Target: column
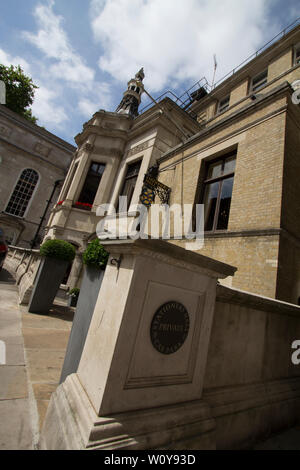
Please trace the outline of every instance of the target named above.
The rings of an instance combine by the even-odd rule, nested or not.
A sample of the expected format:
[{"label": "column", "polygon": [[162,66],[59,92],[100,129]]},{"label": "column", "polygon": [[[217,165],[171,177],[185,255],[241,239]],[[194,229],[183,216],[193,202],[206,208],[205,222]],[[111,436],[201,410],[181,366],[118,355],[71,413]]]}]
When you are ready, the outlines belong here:
[{"label": "column", "polygon": [[117,240],[103,243],[110,255],[77,373],[68,376],[52,396],[41,437],[40,447],[46,449],[215,449],[215,422],[211,415],[210,406],[201,398],[211,330],[214,312],[217,280],[234,274],[235,268],[166,242],[155,240]]}]

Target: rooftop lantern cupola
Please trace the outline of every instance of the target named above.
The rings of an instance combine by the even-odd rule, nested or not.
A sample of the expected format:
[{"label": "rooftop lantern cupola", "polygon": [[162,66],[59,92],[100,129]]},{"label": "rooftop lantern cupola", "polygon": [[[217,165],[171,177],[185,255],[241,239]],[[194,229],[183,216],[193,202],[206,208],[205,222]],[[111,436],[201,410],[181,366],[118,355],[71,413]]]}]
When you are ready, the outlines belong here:
[{"label": "rooftop lantern cupola", "polygon": [[138,116],[138,108],[141,101],[141,96],[143,92],[143,86],[142,82],[144,78],[144,72],[142,67],[135,75],[135,78],[130,79],[127,90],[124,92],[122,100],[118,106],[115,112],[122,114],[127,114],[130,116],[134,117]]}]

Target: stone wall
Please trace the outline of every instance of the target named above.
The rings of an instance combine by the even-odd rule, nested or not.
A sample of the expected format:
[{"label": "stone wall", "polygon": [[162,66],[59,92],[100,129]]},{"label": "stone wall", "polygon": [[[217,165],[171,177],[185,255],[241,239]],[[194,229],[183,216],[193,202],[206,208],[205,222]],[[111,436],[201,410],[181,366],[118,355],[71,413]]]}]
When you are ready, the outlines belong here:
[{"label": "stone wall", "polygon": [[13,276],[15,278],[19,293],[19,303],[24,305],[28,304],[33,287],[34,282],[40,262],[41,258],[38,250],[31,250],[14,246],[10,246],[6,257],[4,266]]},{"label": "stone wall", "polygon": [[[30,248],[32,242],[53,190],[55,181],[64,181],[75,147],[39,126],[34,124],[0,104],[0,152],[2,160],[1,165],[0,198],[0,225],[6,237],[10,244]],[[31,169],[37,172],[39,179],[25,211],[22,217],[5,212],[9,201],[17,183],[24,169]],[[43,222],[39,235],[43,237],[43,229],[59,194],[58,186],[54,193]]]},{"label": "stone wall", "polygon": [[300,365],[293,365],[291,357],[294,350],[290,348],[293,341],[300,338],[300,307],[247,293],[218,285],[217,296],[204,383],[203,399],[211,406],[212,415],[216,421],[216,449],[227,449],[249,447],[258,439],[265,437],[280,430],[294,425],[300,421]]},{"label": "stone wall", "polygon": [[[272,434],[296,425],[300,422],[300,365],[292,364],[292,343],[300,338],[300,307],[290,304],[216,284],[218,279],[233,275],[235,268],[157,240],[153,241],[125,241],[121,249],[119,241],[105,246],[114,258],[122,252],[121,267],[108,263],[77,372],[68,376],[52,396],[40,442],[41,448],[50,449],[225,449],[253,448],[256,443]],[[153,313],[171,297],[188,309],[191,333],[182,347],[174,354],[159,354],[150,341],[149,329],[153,321]],[[111,295],[118,290],[119,296]]]}]

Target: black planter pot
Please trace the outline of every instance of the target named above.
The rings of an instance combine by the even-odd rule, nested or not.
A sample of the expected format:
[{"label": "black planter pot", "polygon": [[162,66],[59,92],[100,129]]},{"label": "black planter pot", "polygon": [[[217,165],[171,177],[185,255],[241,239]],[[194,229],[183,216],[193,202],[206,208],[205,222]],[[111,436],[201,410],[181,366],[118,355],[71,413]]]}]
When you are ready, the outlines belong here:
[{"label": "black planter pot", "polygon": [[70,296],[68,300],[68,306],[75,307],[77,306],[78,298],[79,297]]},{"label": "black planter pot", "polygon": [[29,303],[28,312],[34,313],[47,314],[52,306],[56,295],[69,263],[68,261],[48,257],[44,257],[41,261]]},{"label": "black planter pot", "polygon": [[65,357],[60,380],[60,384],[65,380],[68,375],[76,372],[78,367],[88,331],[96,303],[99,293],[105,271],[93,267],[85,266],[84,273],[80,289],[80,293],[78,298],[77,305],[70,334]]}]

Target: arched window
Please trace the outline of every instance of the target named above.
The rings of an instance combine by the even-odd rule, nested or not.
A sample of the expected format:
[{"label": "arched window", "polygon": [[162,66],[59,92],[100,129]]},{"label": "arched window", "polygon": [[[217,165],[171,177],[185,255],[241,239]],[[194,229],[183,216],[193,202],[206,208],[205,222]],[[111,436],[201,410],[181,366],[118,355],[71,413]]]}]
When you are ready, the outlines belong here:
[{"label": "arched window", "polygon": [[29,202],[31,198],[39,178],[38,174],[35,170],[31,169],[26,169],[22,171],[22,172],[9,201],[7,207],[5,211],[6,213],[20,217],[23,217]]}]

